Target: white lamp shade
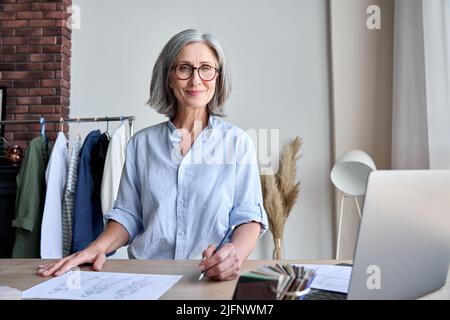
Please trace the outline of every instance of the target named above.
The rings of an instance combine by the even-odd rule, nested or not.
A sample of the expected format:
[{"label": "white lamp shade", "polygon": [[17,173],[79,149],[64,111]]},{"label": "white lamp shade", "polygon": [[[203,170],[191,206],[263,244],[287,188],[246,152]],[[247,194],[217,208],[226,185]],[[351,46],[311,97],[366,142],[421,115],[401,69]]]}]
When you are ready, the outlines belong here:
[{"label": "white lamp shade", "polygon": [[375,163],[368,154],[360,150],[351,150],[342,155],[336,162],[331,172],[330,177],[334,185],[340,190],[347,194],[357,196],[365,194],[367,182],[370,172],[376,169]]}]

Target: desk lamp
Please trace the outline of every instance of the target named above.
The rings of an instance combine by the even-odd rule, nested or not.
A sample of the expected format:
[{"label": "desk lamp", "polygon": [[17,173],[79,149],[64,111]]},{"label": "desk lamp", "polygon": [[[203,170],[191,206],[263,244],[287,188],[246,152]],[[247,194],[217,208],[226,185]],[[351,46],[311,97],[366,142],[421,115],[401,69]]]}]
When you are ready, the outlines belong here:
[{"label": "desk lamp", "polygon": [[341,156],[336,162],[330,174],[331,181],[335,186],[338,189],[342,192],[339,216],[339,224],[337,244],[336,255],[336,259],[339,259],[340,241],[340,236],[342,227],[343,215],[343,209],[344,199],[350,197],[354,198],[360,219],[361,219],[361,210],[356,196],[364,195],[366,191],[367,180],[371,171],[376,170],[376,167],[374,162],[368,154],[360,150],[350,150]]}]

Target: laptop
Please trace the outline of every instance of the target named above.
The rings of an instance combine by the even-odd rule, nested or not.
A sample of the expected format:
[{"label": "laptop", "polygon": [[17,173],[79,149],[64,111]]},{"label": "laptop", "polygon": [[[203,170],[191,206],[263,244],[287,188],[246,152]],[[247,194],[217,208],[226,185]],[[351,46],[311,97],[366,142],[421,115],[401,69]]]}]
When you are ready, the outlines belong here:
[{"label": "laptop", "polygon": [[351,300],[374,299],[416,299],[437,290],[445,285],[450,261],[450,170],[390,170],[388,171],[374,171],[369,175],[364,207],[356,244],[348,295],[338,293],[315,290],[303,298],[306,300],[329,299],[347,299]]}]

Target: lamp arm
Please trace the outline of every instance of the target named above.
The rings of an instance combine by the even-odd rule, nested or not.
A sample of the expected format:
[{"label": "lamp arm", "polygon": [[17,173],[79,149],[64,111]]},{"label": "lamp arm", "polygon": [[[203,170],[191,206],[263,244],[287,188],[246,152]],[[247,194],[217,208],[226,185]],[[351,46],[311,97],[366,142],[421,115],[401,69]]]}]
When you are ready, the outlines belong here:
[{"label": "lamp arm", "polygon": [[345,193],[342,192],[341,198],[341,202],[339,215],[338,232],[337,238],[336,255],[336,259],[339,259],[340,247],[341,233],[343,218],[343,207],[344,203]]},{"label": "lamp arm", "polygon": [[359,204],[359,203],[356,196],[354,196],[354,198],[357,208],[360,219],[361,219],[362,215],[361,210]]}]

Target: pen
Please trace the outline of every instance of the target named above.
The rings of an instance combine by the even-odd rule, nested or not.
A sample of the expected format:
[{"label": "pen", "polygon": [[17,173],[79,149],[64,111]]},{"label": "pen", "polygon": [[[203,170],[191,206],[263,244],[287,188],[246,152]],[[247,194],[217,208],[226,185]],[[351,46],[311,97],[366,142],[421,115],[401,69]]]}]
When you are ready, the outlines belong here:
[{"label": "pen", "polygon": [[[234,225],[230,227],[230,228],[215,250],[214,249],[213,255],[222,247],[225,242],[225,241],[231,234],[235,228],[235,225]],[[207,270],[203,270],[205,271],[202,271],[199,277],[199,280],[202,280]]]}]

